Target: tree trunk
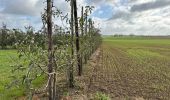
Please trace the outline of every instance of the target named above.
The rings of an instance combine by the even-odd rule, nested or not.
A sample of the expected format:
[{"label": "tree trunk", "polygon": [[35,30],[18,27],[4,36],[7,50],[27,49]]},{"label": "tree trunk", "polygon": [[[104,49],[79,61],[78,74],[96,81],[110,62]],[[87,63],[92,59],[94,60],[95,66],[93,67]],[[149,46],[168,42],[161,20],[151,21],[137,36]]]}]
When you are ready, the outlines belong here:
[{"label": "tree trunk", "polygon": [[[88,18],[87,19],[88,13],[87,8],[85,11],[85,36],[86,34],[85,42],[89,42],[86,40],[88,40],[87,37],[88,39],[87,30]],[[88,56],[89,54],[87,50],[86,49],[85,55],[85,59],[84,57],[85,61],[85,64],[87,64]]]},{"label": "tree trunk", "polygon": [[[84,51],[85,46],[84,48],[84,9],[82,5],[81,17],[80,21],[81,33],[81,41],[80,39],[81,43],[81,47]],[[80,65],[83,69],[83,63],[84,53],[83,51],[80,55],[80,61],[81,59],[80,64]],[[82,41],[82,39],[83,39],[83,40]]]},{"label": "tree trunk", "polygon": [[52,87],[53,82],[51,81],[53,81],[53,77],[52,76],[54,75],[50,74],[53,72],[53,65],[52,67],[53,63],[52,65],[53,60],[52,47],[53,49],[52,42],[52,1],[51,0],[47,0],[47,27],[48,41],[48,67],[49,79],[48,88],[49,96],[49,100],[53,100],[53,93],[52,89],[53,85]]},{"label": "tree trunk", "polygon": [[92,54],[92,36],[91,23],[91,19],[89,19],[88,22],[89,22],[88,25],[88,31],[89,29],[88,33],[90,40],[90,52],[89,59]]},{"label": "tree trunk", "polygon": [[84,9],[82,5],[81,17],[81,35],[84,36],[84,28],[83,30],[84,24]]},{"label": "tree trunk", "polygon": [[88,17],[87,10],[86,8],[85,15],[85,33],[87,36],[87,24],[88,22],[87,15]]},{"label": "tree trunk", "polygon": [[[71,8],[71,20],[70,24],[71,32],[71,42],[70,40],[71,44],[71,58],[74,59],[74,44],[73,46],[74,42],[74,38],[73,40],[74,36],[74,22],[73,24],[74,20],[73,11],[74,13],[73,4],[73,0],[71,0],[70,4]],[[68,76],[69,78],[69,87],[72,88],[74,87],[74,82],[73,84],[74,81],[73,70],[74,72],[73,67],[73,63],[71,60],[71,64],[69,68],[69,72],[68,70],[69,74]]]},{"label": "tree trunk", "polygon": [[74,18],[75,26],[76,40],[76,46],[77,60],[78,74],[80,77],[82,74],[82,67],[80,63],[81,63],[80,54],[79,50],[80,52],[79,38],[78,27],[78,23],[77,10],[77,4],[76,0],[72,0],[75,2],[73,2],[74,12]]}]

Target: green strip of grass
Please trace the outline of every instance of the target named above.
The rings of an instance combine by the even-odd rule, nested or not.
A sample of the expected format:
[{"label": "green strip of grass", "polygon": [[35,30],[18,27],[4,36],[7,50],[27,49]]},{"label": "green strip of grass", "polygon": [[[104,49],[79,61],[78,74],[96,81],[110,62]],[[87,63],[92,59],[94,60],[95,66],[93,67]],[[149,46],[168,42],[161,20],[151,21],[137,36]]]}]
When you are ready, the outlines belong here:
[{"label": "green strip of grass", "polygon": [[[12,65],[17,62],[14,61],[14,59],[17,59],[17,51],[15,50],[0,50],[0,100],[14,100],[12,99],[22,96],[26,95],[25,94],[25,92],[26,90],[24,86],[18,87],[14,87],[10,89],[7,89],[4,87],[12,81],[9,77],[13,74],[11,73],[12,67],[9,67]],[[37,88],[42,86],[45,80],[46,76],[44,75],[42,75],[42,76],[38,78],[34,81],[33,82],[34,87],[38,87]]]}]

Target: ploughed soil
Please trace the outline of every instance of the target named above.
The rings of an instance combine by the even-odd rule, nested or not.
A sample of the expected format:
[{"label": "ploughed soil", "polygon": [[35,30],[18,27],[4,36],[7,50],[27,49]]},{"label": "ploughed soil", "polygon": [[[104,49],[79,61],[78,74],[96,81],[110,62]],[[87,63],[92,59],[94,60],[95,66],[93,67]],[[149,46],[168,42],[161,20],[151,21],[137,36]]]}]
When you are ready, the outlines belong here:
[{"label": "ploughed soil", "polygon": [[[96,98],[94,98],[96,95],[96,93],[100,93],[104,94],[110,98],[109,100],[144,100],[144,98],[137,95],[129,95],[124,92],[131,92],[130,87],[128,91],[128,89],[126,81],[121,80],[121,76],[117,75],[116,74],[118,70],[115,70],[113,66],[119,67],[118,66],[120,65],[115,65],[113,59],[118,59],[120,58],[113,58],[113,54],[118,54],[118,56],[117,57],[121,56],[119,55],[121,54],[116,51],[118,50],[112,50],[111,49],[112,53],[108,51],[109,52],[105,52],[108,50],[102,51],[106,48],[101,47],[93,54],[89,62],[85,67],[83,76],[78,78],[79,82],[79,84],[83,84],[79,86],[84,87],[82,95],[78,95],[79,98],[77,99],[74,98],[73,100],[96,100]],[[117,69],[119,69],[118,67]],[[125,89],[127,90],[124,90]]]},{"label": "ploughed soil", "polygon": [[[101,93],[104,94],[110,98],[109,100],[145,100],[144,98],[135,94],[133,96],[133,91],[129,89],[131,88],[129,87],[127,87],[126,79],[124,80],[122,80],[123,76],[116,75],[117,72],[115,72],[116,70],[112,67],[114,66],[118,67],[118,65],[113,65],[115,61],[113,63],[113,55],[109,52],[105,52],[108,50],[102,51],[106,48],[101,47],[94,53],[90,59],[88,64],[82,67],[84,68],[83,76],[79,77],[76,77],[76,88],[72,90],[69,91],[70,95],[71,96],[67,96],[71,99],[61,99],[64,100],[96,100],[96,98],[95,98],[97,93]],[[112,53],[118,54],[117,50],[113,50]],[[117,59],[121,60],[118,58],[114,58],[115,59]],[[120,53],[119,54],[120,56]]]},{"label": "ploughed soil", "polygon": [[154,57],[152,58],[146,58],[142,59],[142,58],[138,59],[134,57],[127,55],[126,50],[112,47],[112,46],[103,45],[103,46],[94,53],[89,62],[85,67],[84,65],[84,72],[82,77],[77,77],[78,85],[80,87],[80,92],[77,93],[77,97],[78,96],[82,98],[75,99],[75,98],[72,100],[95,100],[96,93],[100,93],[105,94],[109,97],[110,97],[110,100],[170,100],[170,79],[168,75],[169,71],[170,68],[168,67],[170,64],[168,60],[163,58],[164,59]]}]

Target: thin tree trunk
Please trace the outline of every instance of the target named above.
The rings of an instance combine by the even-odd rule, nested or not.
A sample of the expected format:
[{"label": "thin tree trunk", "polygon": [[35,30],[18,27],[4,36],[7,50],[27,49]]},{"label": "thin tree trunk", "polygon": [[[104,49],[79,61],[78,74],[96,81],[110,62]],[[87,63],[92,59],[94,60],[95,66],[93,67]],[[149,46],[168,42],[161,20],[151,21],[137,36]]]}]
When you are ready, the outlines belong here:
[{"label": "thin tree trunk", "polygon": [[91,30],[91,19],[89,19],[88,22],[89,22],[88,25],[88,31],[89,29],[88,33],[90,40],[90,52],[89,59],[92,54],[92,40],[91,33],[92,35]]},{"label": "thin tree trunk", "polygon": [[[54,100],[58,99],[58,96],[56,95],[57,91],[56,87],[57,83],[56,85],[57,78],[56,80],[57,76],[55,73],[53,77],[53,98]],[[55,58],[55,54],[54,56],[55,52],[53,52],[53,65],[54,67],[55,65],[54,70],[56,72],[57,71],[57,67],[56,60],[54,58]]]},{"label": "thin tree trunk", "polygon": [[[74,20],[73,11],[74,13],[73,4],[73,0],[71,0],[71,4],[70,2],[71,8],[71,20],[70,24],[71,28],[71,58],[74,59],[74,44],[73,46],[74,43],[74,39],[73,41],[74,35],[74,22],[73,24]],[[74,72],[73,67],[73,63],[71,60],[71,64],[69,68],[69,87],[72,88],[74,87],[74,82],[73,84],[74,81],[73,70]]]},{"label": "thin tree trunk", "polygon": [[85,17],[85,33],[87,36],[87,25],[88,21],[87,17],[88,15],[87,14],[87,10],[86,8]]},{"label": "thin tree trunk", "polygon": [[81,17],[81,22],[82,20],[81,25],[81,33],[83,37],[84,35],[84,28],[83,30],[84,24],[84,9],[82,5]]},{"label": "thin tree trunk", "polygon": [[50,77],[49,82],[48,88],[49,96],[49,100],[53,100],[52,88],[53,86],[52,87],[53,81],[52,83],[53,79],[51,74],[53,70],[53,66],[52,65],[53,60],[52,47],[53,49],[52,44],[52,1],[51,0],[47,0],[47,27],[48,41],[48,67],[49,79]]},{"label": "thin tree trunk", "polygon": [[[84,37],[84,28],[83,30],[84,26],[84,9],[82,5],[81,18],[80,22],[81,28],[81,39],[84,39],[83,35]],[[83,69],[83,63],[84,53],[83,51],[80,55],[80,61],[81,59],[80,64],[80,65]],[[84,43],[85,42],[81,40],[81,48],[85,49],[84,48],[86,47],[83,47]]]},{"label": "thin tree trunk", "polygon": [[79,38],[78,27],[78,23],[77,10],[77,4],[76,0],[72,0],[75,2],[73,2],[74,12],[74,18],[75,26],[76,40],[76,47],[77,59],[78,73],[79,76],[83,75],[82,74],[82,67],[80,63],[81,61],[80,57],[80,53],[79,50],[80,52]]},{"label": "thin tree trunk", "polygon": [[[87,31],[88,17],[87,19],[88,14],[86,13],[88,13],[86,8],[85,13],[85,31],[86,37],[85,41],[88,42],[87,39],[88,38]],[[85,65],[87,62],[89,53],[87,52],[89,51],[86,51],[85,58]]]},{"label": "thin tree trunk", "polygon": [[56,100],[57,98],[56,91],[57,93],[56,88],[56,80],[57,82],[56,78],[56,74],[54,74],[53,80],[54,78],[53,83],[53,99]]}]

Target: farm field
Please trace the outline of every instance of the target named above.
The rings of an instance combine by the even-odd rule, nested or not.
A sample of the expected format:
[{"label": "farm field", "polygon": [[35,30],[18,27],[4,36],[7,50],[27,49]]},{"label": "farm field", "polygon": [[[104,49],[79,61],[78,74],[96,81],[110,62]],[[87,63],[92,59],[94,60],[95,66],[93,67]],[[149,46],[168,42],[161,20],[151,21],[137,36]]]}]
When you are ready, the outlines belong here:
[{"label": "farm field", "polygon": [[[135,99],[158,100],[170,100],[170,66],[170,39],[158,38],[134,37],[136,38],[123,38],[105,37],[101,46],[97,51],[98,53],[94,61],[88,63],[93,63],[92,66],[85,65],[84,69],[84,73],[82,77],[82,81],[86,83],[87,90],[85,94],[88,98],[91,95],[95,96],[97,92],[98,93],[105,94],[113,100],[131,100]],[[26,89],[21,87],[15,87],[11,89],[5,89],[5,85],[11,81],[9,77],[13,74],[11,73],[12,67],[9,66],[16,63],[12,60],[17,59],[17,52],[14,50],[0,50],[0,100],[11,100],[20,97],[24,96],[26,92]],[[43,83],[45,77],[35,80],[34,83],[36,87],[41,87]],[[79,81],[79,78],[75,80]],[[86,79],[88,80],[83,80]],[[82,90],[81,91],[82,94]]]},{"label": "farm field", "polygon": [[170,18],[170,0],[62,0],[10,0],[0,0],[0,73],[0,100],[170,100]]},{"label": "farm field", "polygon": [[95,62],[98,63],[98,64],[93,72],[92,82],[90,83],[90,87],[91,93],[94,93],[95,91],[99,91],[105,94],[108,94],[110,98],[117,100],[134,100],[135,98],[147,100],[169,100],[170,98],[170,66],[170,41],[169,39],[157,38],[146,38],[142,37],[130,38],[120,38],[106,37],[103,39],[103,43],[100,50],[100,55],[97,61]]}]

